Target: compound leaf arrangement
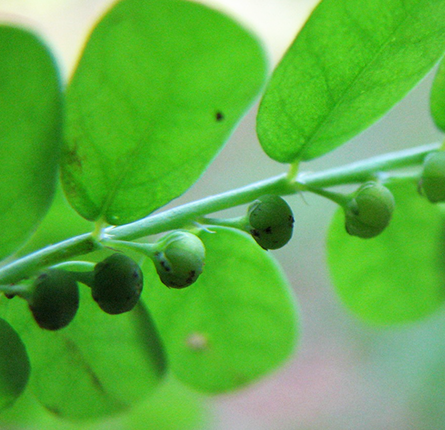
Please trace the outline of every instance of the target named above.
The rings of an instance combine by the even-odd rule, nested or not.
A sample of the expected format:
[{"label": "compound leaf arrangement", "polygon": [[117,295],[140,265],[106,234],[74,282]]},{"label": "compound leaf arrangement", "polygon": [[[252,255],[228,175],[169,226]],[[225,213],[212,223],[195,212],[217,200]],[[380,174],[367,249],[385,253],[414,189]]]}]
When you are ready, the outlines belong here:
[{"label": "compound leaf arrangement", "polygon": [[[121,0],[109,9],[92,30],[71,80],[62,86],[55,62],[45,44],[28,29],[0,25],[0,165],[0,217],[4,227],[0,250],[0,408],[4,422],[38,428],[76,428],[78,421],[95,419],[96,427],[138,429],[159,400],[168,396],[178,409],[194,401],[181,392],[180,383],[208,395],[229,392],[250,385],[278,368],[294,353],[299,335],[298,307],[292,289],[271,252],[286,245],[299,225],[287,196],[307,192],[323,196],[339,206],[327,235],[328,262],[337,295],[355,315],[372,324],[389,325],[421,320],[443,305],[445,269],[442,258],[445,190],[445,151],[438,143],[371,158],[351,165],[311,174],[299,171],[300,161],[309,161],[338,147],[372,124],[408,93],[441,58],[445,51],[445,0],[322,0],[267,81],[267,59],[259,41],[244,28],[220,12],[187,0]],[[209,166],[249,107],[265,88],[257,118],[257,133],[266,155],[287,165],[284,174],[167,210],[161,208],[188,190]],[[445,82],[443,65],[438,71],[431,93],[431,113],[438,128],[445,128]],[[238,217],[214,217],[214,213],[242,205]],[[197,404],[196,412],[187,424],[192,428],[201,417]],[[330,187],[350,185],[346,192],[332,191]],[[55,220],[62,222],[62,231],[55,231]],[[161,417],[155,428],[164,429]]]}]

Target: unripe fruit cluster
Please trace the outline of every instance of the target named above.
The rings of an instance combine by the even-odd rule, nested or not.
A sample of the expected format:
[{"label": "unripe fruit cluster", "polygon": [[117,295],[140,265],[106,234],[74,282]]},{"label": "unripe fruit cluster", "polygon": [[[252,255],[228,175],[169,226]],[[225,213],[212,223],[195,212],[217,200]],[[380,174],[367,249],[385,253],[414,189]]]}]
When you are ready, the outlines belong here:
[{"label": "unripe fruit cluster", "polygon": [[79,294],[78,281],[88,285],[91,289],[93,298],[102,310],[110,314],[118,314],[130,311],[137,303],[141,295],[143,284],[143,277],[141,269],[135,261],[125,255],[116,253],[108,257],[101,262],[96,264],[92,272],[72,272],[59,269],[49,269],[39,275],[25,297],[35,320],[40,327],[47,330],[58,330],[67,326],[74,318],[79,306]]}]

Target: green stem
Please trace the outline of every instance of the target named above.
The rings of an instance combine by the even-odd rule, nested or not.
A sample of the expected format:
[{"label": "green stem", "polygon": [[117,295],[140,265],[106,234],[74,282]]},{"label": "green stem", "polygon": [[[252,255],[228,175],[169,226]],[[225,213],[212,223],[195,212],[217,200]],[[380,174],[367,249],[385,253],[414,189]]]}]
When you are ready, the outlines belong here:
[{"label": "green stem", "polygon": [[336,203],[345,209],[350,200],[350,196],[348,195],[326,190],[325,189],[313,187],[305,184],[300,184],[300,190],[304,191],[308,191],[313,193],[324,197]]},{"label": "green stem", "polygon": [[63,270],[71,271],[84,272],[88,272],[94,270],[95,263],[84,261],[66,261],[68,262],[64,262],[54,265],[53,268]]},{"label": "green stem", "polygon": [[15,261],[5,266],[0,269],[0,284],[12,284],[17,283],[42,269],[62,262],[73,257],[86,254],[102,248],[102,244],[98,243],[89,233],[80,236],[74,237],[54,245],[49,246]]},{"label": "green stem", "polygon": [[165,231],[183,228],[197,219],[205,215],[248,203],[265,194],[275,194],[284,195],[295,194],[294,185],[287,180],[286,173],[278,176],[227,192],[183,205],[142,219],[133,223],[118,227],[110,227],[104,230],[104,234],[109,236],[114,239],[125,240],[131,240],[146,236],[160,233]]},{"label": "green stem", "polygon": [[404,150],[393,152],[352,163],[345,166],[342,166],[317,173],[303,173],[298,176],[298,181],[316,187],[328,187],[353,183],[361,183],[370,179],[376,172],[385,171],[414,166],[422,164],[424,159],[427,154],[440,148],[440,143],[434,143]]},{"label": "green stem", "polygon": [[[320,188],[329,187],[343,184],[364,182],[377,172],[412,166],[421,164],[425,156],[430,152],[438,149],[441,144],[432,144],[391,153],[317,173],[298,174],[298,183],[289,179],[288,175],[284,174],[237,189],[180,206],[145,218],[127,225],[116,227],[109,227],[103,230],[104,244],[108,239],[121,240],[132,240],[170,230],[183,228],[191,224],[200,217],[229,208],[249,203],[264,194],[290,195],[300,192],[303,185]],[[86,234],[72,238],[30,254],[5,266],[0,269],[0,284],[10,284],[17,283],[31,276],[43,268],[57,264],[77,256],[87,254],[103,247],[94,235],[98,236],[98,228],[94,234]]]},{"label": "green stem", "polygon": [[249,224],[247,216],[241,216],[239,217],[229,218],[225,219],[221,218],[211,218],[205,217],[197,220],[198,223],[208,227],[215,226],[220,226],[229,227],[237,229],[244,231],[249,231]]},{"label": "green stem", "polygon": [[104,241],[104,246],[111,249],[119,250],[124,251],[126,250],[139,252],[140,253],[151,258],[158,252],[159,248],[156,243],[141,243],[119,240],[115,240],[106,238]]}]

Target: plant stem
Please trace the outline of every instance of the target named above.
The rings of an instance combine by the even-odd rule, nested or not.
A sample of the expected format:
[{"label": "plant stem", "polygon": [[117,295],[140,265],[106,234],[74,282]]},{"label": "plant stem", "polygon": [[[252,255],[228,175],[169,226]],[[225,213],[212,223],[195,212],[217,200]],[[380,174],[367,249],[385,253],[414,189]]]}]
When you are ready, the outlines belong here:
[{"label": "plant stem", "polygon": [[441,143],[434,143],[409,149],[393,152],[352,163],[345,166],[342,166],[317,173],[311,173],[307,174],[303,173],[298,176],[299,181],[315,187],[328,187],[346,184],[365,182],[378,172],[413,166],[421,164],[427,154],[440,148]]},{"label": "plant stem", "polygon": [[[131,240],[175,229],[183,228],[191,224],[200,217],[229,208],[249,203],[262,195],[267,194],[289,195],[301,192],[305,185],[313,187],[322,188],[351,183],[359,183],[364,182],[380,171],[384,171],[418,165],[422,163],[425,156],[430,152],[438,149],[441,145],[437,143],[391,153],[317,173],[299,174],[296,182],[289,178],[287,173],[243,187],[176,207],[123,226],[107,228],[102,232],[106,239]],[[0,270],[0,285],[16,283],[31,276],[43,268],[57,264],[77,256],[87,254],[104,247],[99,241],[100,235],[97,230],[94,232],[75,237],[42,249],[4,266]]]}]

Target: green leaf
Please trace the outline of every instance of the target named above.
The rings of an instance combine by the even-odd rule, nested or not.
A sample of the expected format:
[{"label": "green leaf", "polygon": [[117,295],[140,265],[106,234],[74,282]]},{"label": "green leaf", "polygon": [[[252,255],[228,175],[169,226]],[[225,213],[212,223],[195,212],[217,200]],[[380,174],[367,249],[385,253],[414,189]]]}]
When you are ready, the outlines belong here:
[{"label": "green leaf", "polygon": [[441,57],[445,49],[445,2],[441,0],[323,0],[315,10],[274,72],[261,104],[257,120],[257,132],[263,148],[270,157],[281,162],[294,162],[298,160],[309,160],[323,155],[349,140],[376,121],[404,96],[434,65]]},{"label": "green leaf", "polygon": [[442,60],[434,79],[431,92],[430,105],[432,117],[436,125],[440,130],[445,131],[445,61]]},{"label": "green leaf", "polygon": [[84,233],[90,232],[94,230],[94,224],[79,216],[68,203],[60,187],[57,187],[55,195],[52,204],[47,214],[39,226],[26,245],[18,252],[17,256],[23,256],[31,253],[44,247]]},{"label": "green leaf", "polygon": [[81,215],[90,220],[104,219],[111,224],[124,224],[143,217],[182,194],[197,180],[224,144],[233,128],[259,91],[265,78],[265,61],[263,52],[257,41],[242,28],[227,17],[202,5],[182,0],[123,0],[110,10],[98,24],[90,37],[67,92],[67,109],[65,143],[63,152],[62,177],[65,191],[70,202]]},{"label": "green leaf", "polygon": [[22,29],[6,26],[0,26],[0,206],[0,223],[2,227],[2,233],[0,237],[0,258],[4,258],[22,245],[34,230],[49,208],[53,195],[57,178],[56,174],[61,138],[61,120],[62,116],[61,91],[58,73],[53,60],[48,50],[37,37]]},{"label": "green leaf", "polygon": [[32,318],[25,302],[16,298],[2,305],[2,314],[14,324],[27,346],[33,369],[30,381],[31,388],[36,397],[47,409],[60,417],[75,419],[95,418],[113,414],[128,409],[155,389],[163,376],[165,369],[163,350],[150,316],[143,305],[139,305],[131,312],[117,316],[106,314],[100,310],[84,287],[82,291],[82,297],[79,311],[71,324],[67,327],[55,332],[50,332],[40,329]]},{"label": "green leaf", "polygon": [[329,266],[334,286],[341,299],[356,315],[369,322],[377,324],[392,324],[418,320],[429,315],[442,305],[445,299],[444,281],[445,277],[445,268],[443,255],[444,239],[444,217],[439,207],[430,203],[424,198],[418,195],[414,185],[391,187],[396,203],[393,219],[387,229],[376,238],[366,240],[350,236],[345,232],[343,210],[339,209],[335,215],[329,231],[327,245]]},{"label": "green leaf", "polygon": [[204,424],[209,421],[209,413],[200,398],[177,381],[170,377],[159,388],[156,392],[137,404],[130,410],[114,416],[89,422],[72,422],[60,419],[43,408],[28,391],[23,394],[13,407],[4,412],[0,416],[0,424],[8,428],[31,430],[124,430],[196,430],[204,428]]},{"label": "green leaf", "polygon": [[30,364],[27,352],[25,346],[16,331],[4,319],[0,318],[0,411],[12,405],[25,389],[30,375]]},{"label": "green leaf", "polygon": [[263,376],[280,365],[293,351],[297,335],[297,318],[295,305],[290,293],[290,288],[280,269],[272,257],[245,234],[225,228],[214,228],[215,234],[204,232],[201,236],[206,248],[206,261],[204,272],[194,284],[181,290],[169,289],[159,282],[151,260],[145,266],[144,276],[151,288],[145,290],[145,300],[151,311],[164,343],[172,371],[178,379],[200,391],[212,393],[221,393],[241,387]]}]

